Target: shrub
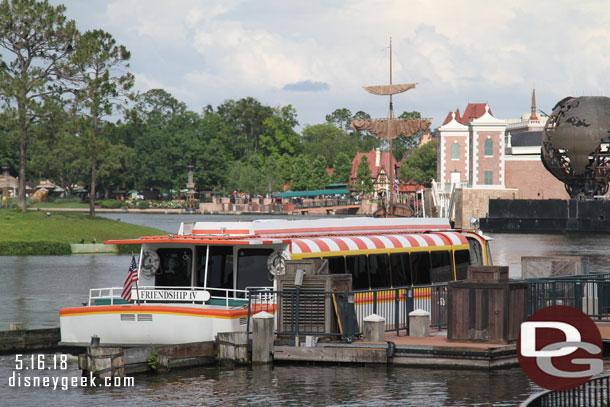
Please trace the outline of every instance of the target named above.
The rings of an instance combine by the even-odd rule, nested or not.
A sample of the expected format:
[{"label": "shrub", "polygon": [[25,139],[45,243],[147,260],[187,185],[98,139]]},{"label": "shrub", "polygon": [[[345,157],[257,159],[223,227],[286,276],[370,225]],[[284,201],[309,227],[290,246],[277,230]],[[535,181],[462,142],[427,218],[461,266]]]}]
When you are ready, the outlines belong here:
[{"label": "shrub", "polygon": [[99,204],[101,208],[110,209],[117,209],[121,208],[122,204],[122,201],[118,200],[104,200],[99,202]]},{"label": "shrub", "polygon": [[151,204],[147,201],[138,201],[137,206],[136,204],[137,209],[149,209],[150,205]]},{"label": "shrub", "polygon": [[54,241],[0,241],[0,255],[5,256],[15,256],[38,255],[66,255],[71,254],[71,248],[69,243]]}]

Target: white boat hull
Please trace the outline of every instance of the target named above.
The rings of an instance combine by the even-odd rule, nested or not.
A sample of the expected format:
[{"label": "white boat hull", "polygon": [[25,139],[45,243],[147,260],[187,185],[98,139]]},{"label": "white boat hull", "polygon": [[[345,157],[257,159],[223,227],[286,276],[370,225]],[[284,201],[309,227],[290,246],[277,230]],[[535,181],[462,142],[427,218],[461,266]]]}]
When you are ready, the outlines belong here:
[{"label": "white boat hull", "polygon": [[60,315],[61,343],[66,344],[83,345],[90,344],[92,335],[99,336],[101,345],[112,345],[171,344],[214,341],[218,332],[232,332],[245,331],[247,326],[247,308],[224,309],[162,305],[114,305],[71,308],[61,309]]}]

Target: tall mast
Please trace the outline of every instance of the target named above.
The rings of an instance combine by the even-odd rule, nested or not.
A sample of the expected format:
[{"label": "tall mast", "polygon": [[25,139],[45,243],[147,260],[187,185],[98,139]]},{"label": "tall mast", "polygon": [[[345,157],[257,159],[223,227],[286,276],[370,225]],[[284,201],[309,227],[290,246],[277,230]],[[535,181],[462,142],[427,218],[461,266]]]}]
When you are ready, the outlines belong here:
[{"label": "tall mast", "polygon": [[[388,163],[387,167],[390,174],[390,178],[389,195],[388,197],[390,205],[394,203],[394,168],[392,168],[392,156],[393,152],[392,145],[392,140],[390,137],[389,142],[389,148]],[[388,135],[392,134],[391,131],[391,124],[393,117],[393,108],[392,93],[389,96],[389,110],[388,131]],[[390,89],[392,86],[392,39],[390,36],[390,42],[389,46],[390,54],[390,68],[389,77]]]}]

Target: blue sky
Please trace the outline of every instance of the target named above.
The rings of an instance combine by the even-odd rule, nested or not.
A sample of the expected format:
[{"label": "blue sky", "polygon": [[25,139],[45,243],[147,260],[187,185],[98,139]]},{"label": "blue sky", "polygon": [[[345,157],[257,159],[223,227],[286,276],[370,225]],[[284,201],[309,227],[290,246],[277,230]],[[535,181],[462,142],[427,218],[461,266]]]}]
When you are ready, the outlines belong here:
[{"label": "blue sky", "polygon": [[416,110],[433,119],[433,127],[439,126],[449,111],[459,108],[463,111],[468,102],[488,102],[495,116],[501,119],[517,118],[529,110],[532,88],[536,88],[538,107],[549,114],[556,102],[567,96],[608,95],[610,90],[610,8],[605,1],[526,1],[518,0],[470,1],[356,0],[352,1],[206,0],[127,0],[59,1],[52,0],[51,4],[65,4],[68,18],[75,19],[80,30],[100,28],[110,33],[132,52],[131,69],[136,78],[136,88],[141,91],[161,87],[199,113],[208,103],[215,107],[227,100],[251,96],[269,106],[294,105],[301,125],[324,122],[325,115],[338,108],[348,107],[352,112],[362,110],[377,118],[387,116],[387,98],[366,93],[361,86],[389,83],[389,37],[393,43],[393,83],[418,83],[416,88],[394,98],[395,112]]}]

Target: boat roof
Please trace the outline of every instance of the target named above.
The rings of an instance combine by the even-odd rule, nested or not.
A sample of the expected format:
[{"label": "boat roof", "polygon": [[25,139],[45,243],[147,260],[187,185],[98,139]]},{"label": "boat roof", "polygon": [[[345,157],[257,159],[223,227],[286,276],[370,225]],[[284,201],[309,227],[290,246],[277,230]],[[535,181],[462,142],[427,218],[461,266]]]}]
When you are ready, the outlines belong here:
[{"label": "boat roof", "polygon": [[355,217],[351,218],[331,218],[294,220],[286,219],[266,219],[241,222],[183,222],[178,233],[184,235],[205,235],[238,236],[284,236],[307,235],[317,235],[354,233],[395,232],[419,232],[452,230],[447,218],[386,218]]},{"label": "boat roof", "polygon": [[427,232],[447,232],[452,230],[448,220],[444,218],[385,218],[353,217],[351,218],[332,218],[295,220],[281,219],[266,219],[240,222],[182,222],[177,235],[155,236],[148,236],[137,239],[105,241],[109,244],[131,244],[154,243],[243,245],[279,244],[289,243],[297,238],[318,237],[353,236],[368,236],[373,237],[377,234],[384,235],[389,234],[398,235]]}]

